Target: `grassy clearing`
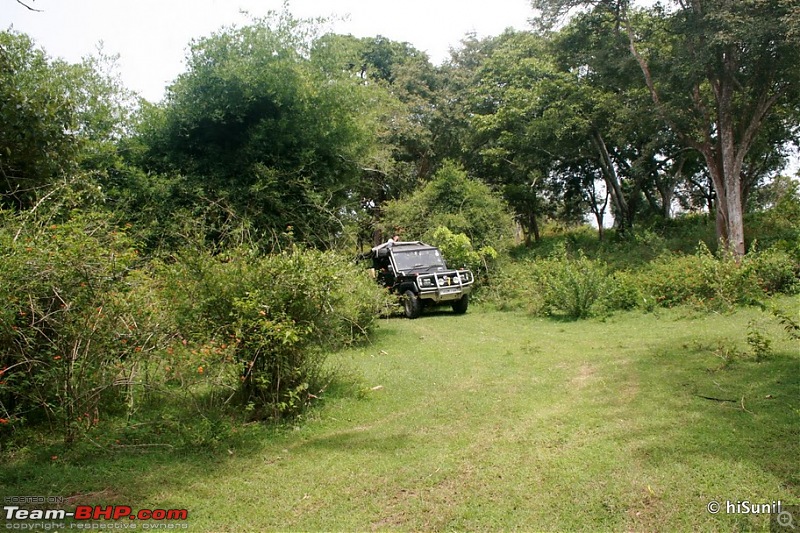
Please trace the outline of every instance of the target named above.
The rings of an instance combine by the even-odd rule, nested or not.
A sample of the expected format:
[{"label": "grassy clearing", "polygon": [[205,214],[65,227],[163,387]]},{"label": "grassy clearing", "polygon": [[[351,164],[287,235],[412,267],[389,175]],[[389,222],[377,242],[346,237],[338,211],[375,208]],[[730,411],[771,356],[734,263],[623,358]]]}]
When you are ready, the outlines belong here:
[{"label": "grassy clearing", "polygon": [[[84,448],[66,452],[53,448],[21,450],[0,467],[0,491],[5,495],[42,494],[73,497],[70,503],[123,504],[138,508],[188,508],[192,530],[721,530],[765,529],[767,516],[713,515],[705,510],[709,500],[800,503],[800,352],[774,321],[756,308],[725,315],[676,310],[617,315],[604,321],[556,322],[514,313],[481,312],[477,309],[461,317],[434,313],[417,320],[384,320],[372,345],[334,355],[335,363],[358,376],[357,394],[335,395],[298,425],[271,430],[257,424],[236,428],[214,452],[138,448],[110,454]],[[748,357],[747,329],[752,320],[772,341],[770,358],[759,363]],[[800,298],[782,298],[782,308],[798,309]]]}]

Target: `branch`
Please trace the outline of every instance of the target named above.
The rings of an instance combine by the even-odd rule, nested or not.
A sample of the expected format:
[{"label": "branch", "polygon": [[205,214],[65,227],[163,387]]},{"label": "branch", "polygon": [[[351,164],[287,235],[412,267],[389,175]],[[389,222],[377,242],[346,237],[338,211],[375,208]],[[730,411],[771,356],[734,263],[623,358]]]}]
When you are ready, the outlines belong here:
[{"label": "branch", "polygon": [[65,185],[56,187],[41,198],[34,206],[34,207],[27,212],[25,219],[16,233],[12,242],[16,243],[18,239],[24,228],[24,226],[28,219],[36,210],[40,205],[52,195],[68,185],[66,182]]},{"label": "branch", "polygon": [[629,49],[633,57],[639,66],[644,77],[645,83],[658,114],[679,137],[682,137],[681,132],[664,108],[650,70],[648,62],[639,52],[637,48],[633,30],[627,12],[625,12],[622,20],[629,43]]},{"label": "branch", "polygon": [[[43,10],[37,9],[34,8],[28,5],[21,0],[16,0],[16,2],[26,8],[31,11],[38,12],[43,12]],[[34,1],[36,0],[32,0]]]},{"label": "branch", "polygon": [[766,91],[763,91],[756,102],[753,110],[751,119],[742,136],[740,143],[740,150],[745,153],[749,150],[757,133],[759,132],[768,113],[784,95],[789,85],[777,88],[771,96],[767,97]]}]

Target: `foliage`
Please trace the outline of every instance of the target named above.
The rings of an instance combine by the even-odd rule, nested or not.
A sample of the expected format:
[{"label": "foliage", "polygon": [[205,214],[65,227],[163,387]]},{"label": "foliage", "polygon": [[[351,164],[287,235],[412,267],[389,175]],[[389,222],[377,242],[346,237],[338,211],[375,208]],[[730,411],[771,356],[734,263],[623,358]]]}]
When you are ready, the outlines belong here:
[{"label": "foliage", "polygon": [[599,312],[611,288],[607,266],[602,263],[590,260],[581,253],[574,258],[564,251],[552,256],[547,260],[536,264],[531,274],[542,288],[543,296],[543,311],[550,315],[562,315],[570,319],[580,319],[595,315]]},{"label": "foliage", "polygon": [[762,301],[765,293],[795,293],[798,281],[795,264],[788,255],[779,251],[751,252],[740,262],[721,250],[715,258],[704,245],[700,245],[697,253],[693,255],[664,255],[640,272],[640,287],[646,297],[654,298],[659,305],[669,306],[687,303],[693,303],[712,308],[727,308],[739,304],[756,304]]},{"label": "foliage", "polygon": [[788,337],[793,340],[796,341],[800,340],[800,321],[793,317],[783,310],[775,307],[772,311],[773,314],[783,327]]},{"label": "foliage", "polygon": [[361,92],[368,95],[369,104],[360,110],[362,120],[371,120],[373,124],[371,133],[377,146],[363,161],[360,178],[350,194],[360,205],[349,213],[347,219],[356,229],[360,243],[370,242],[375,245],[383,238],[378,227],[383,203],[410,193],[419,183],[427,181],[449,152],[439,146],[448,142],[441,139],[455,134],[450,127],[453,108],[451,94],[447,89],[441,69],[434,67],[425,53],[416,49],[408,43],[394,41],[382,36],[358,38],[348,35],[326,34],[315,41],[311,56],[337,70],[344,64],[349,75],[359,81]]},{"label": "foliage", "polygon": [[[735,262],[729,261],[720,269],[720,262],[703,246],[698,253],[691,255],[677,255],[665,254],[646,267],[640,278],[640,284],[644,297],[655,301],[658,305],[668,307],[681,304],[695,302],[699,304],[706,302],[725,306],[732,302],[725,300],[716,300],[718,289],[725,286],[719,283],[729,278],[725,275],[736,269]],[[725,294],[730,297],[746,297],[745,294]]]},{"label": "foliage", "polygon": [[499,251],[504,250],[507,246],[511,236],[512,220],[504,201],[482,182],[468,178],[464,170],[452,162],[447,162],[434,176],[432,181],[400,200],[386,202],[384,206],[384,225],[401,233],[404,239],[416,238],[429,241],[438,227],[445,226],[455,234],[464,233],[476,248],[490,246]]},{"label": "foliage", "polygon": [[551,126],[544,115],[544,108],[553,106],[545,96],[551,81],[558,76],[549,56],[544,54],[545,44],[543,39],[528,32],[513,32],[507,31],[492,42],[492,53],[484,59],[474,74],[475,82],[469,86],[469,108],[471,112],[469,145],[480,157],[473,165],[480,169],[482,177],[502,190],[505,198],[513,209],[528,238],[539,239],[538,220],[555,211],[546,199],[557,197],[549,181],[543,178],[547,176],[551,160],[551,147],[544,145],[542,130]]},{"label": "foliage", "polygon": [[300,412],[325,389],[326,383],[323,367],[326,353],[366,338],[374,326],[378,314],[388,303],[388,295],[373,282],[364,271],[334,253],[295,248],[274,255],[259,256],[246,249],[235,249],[216,256],[207,253],[188,250],[179,254],[174,264],[163,266],[164,290],[174,309],[180,334],[195,343],[223,343],[231,347],[233,360],[239,368],[238,385],[240,402],[254,411],[254,416],[276,418]]},{"label": "foliage", "polygon": [[533,261],[527,260],[502,264],[489,280],[487,300],[504,310],[522,309],[533,315],[558,317],[573,320],[582,319],[603,314],[610,310],[627,307],[623,302],[617,307],[612,307],[612,302],[619,302],[623,299],[618,293],[619,281],[604,262],[588,258],[581,252],[573,254],[561,245],[547,257]]},{"label": "foliage", "polygon": [[[0,228],[2,280],[0,287],[0,400],[1,438],[44,423],[70,443],[93,431],[100,421],[121,411],[134,418],[142,405],[159,398],[174,402],[184,396],[206,419],[235,397],[256,416],[274,418],[297,413],[323,392],[331,378],[323,368],[326,353],[368,337],[379,313],[388,305],[388,296],[361,270],[338,254],[293,249],[267,257],[240,248],[216,255],[201,249],[178,253],[154,270],[143,264],[131,238],[99,213],[77,214],[62,224],[43,223],[29,213],[18,215],[4,213]],[[193,429],[186,425],[187,439],[210,444],[221,426]],[[143,437],[130,434],[135,444]],[[166,431],[170,422],[159,423]]]},{"label": "foliage", "polygon": [[467,268],[477,273],[486,273],[493,261],[497,259],[498,253],[490,246],[485,246],[476,251],[473,247],[469,238],[463,233],[455,234],[444,226],[439,226],[432,234],[430,242],[441,250],[449,268]]},{"label": "foliage", "polygon": [[0,34],[0,101],[4,102],[0,110],[0,191],[3,207],[28,207],[33,206],[36,189],[62,177],[75,168],[75,160],[78,149],[76,138],[68,132],[76,126],[74,107],[70,103],[65,82],[70,68],[62,62],[50,62],[42,50],[35,48],[33,41],[24,35],[6,31]]},{"label": "foliage", "polygon": [[775,181],[767,192],[774,192],[773,199],[766,209],[753,213],[747,218],[747,234],[750,240],[758,241],[758,247],[767,248],[774,247],[791,255],[796,261],[800,263],[800,186],[795,180],[784,178]]},{"label": "foliage", "polygon": [[39,199],[51,197],[68,208],[102,201],[102,186],[120,163],[115,144],[126,134],[133,97],[120,83],[115,74],[115,58],[100,53],[75,65],[51,59],[26,36],[10,31],[0,33],[0,116],[0,206],[24,209],[38,205]]},{"label": "foliage", "polygon": [[[743,217],[744,194],[763,177],[766,170],[775,171],[782,144],[791,140],[798,122],[797,105],[800,85],[796,65],[798,58],[797,18],[789,3],[778,0],[751,0],[735,3],[701,0],[683,3],[671,10],[659,5],[638,11],[628,2],[595,2],[591,0],[534,0],[533,5],[543,13],[547,25],[579,8],[587,10],[578,16],[578,21],[605,19],[608,31],[588,34],[614,35],[640,68],[641,87],[652,100],[651,114],[660,120],[679,144],[702,156],[707,176],[714,188],[718,239],[729,245],[740,258],[745,252]],[[591,76],[593,64],[584,65]],[[600,69],[610,62],[602,61]]]},{"label": "foliage", "polygon": [[752,355],[756,362],[761,362],[769,358],[772,354],[772,341],[754,320],[748,323],[746,340]]},{"label": "foliage", "polygon": [[[340,255],[305,249],[373,238],[377,216],[385,229],[438,244],[451,264],[484,273],[487,298],[503,309],[524,309],[535,315],[578,320],[626,308],[653,311],[675,306],[726,312],[739,305],[762,305],[766,297],[800,291],[800,202],[795,180],[778,178],[766,183],[785,154],[781,145],[797,136],[797,20],[782,0],[746,0],[742,17],[726,3],[699,0],[690,5],[714,8],[702,14],[691,9],[628,11],[627,1],[535,0],[540,7],[596,6],[556,33],[507,32],[497,38],[468,38],[449,64],[435,68],[422,51],[388,39],[318,34],[319,22],[295,19],[285,10],[238,28],[225,28],[191,43],[187,66],[161,105],[139,104],[135,127],[129,126],[133,97],[113,75],[114,59],[101,55],[74,65],[50,58],[23,34],[0,32],[0,210],[0,250],[0,438],[24,439],[44,427],[68,442],[96,436],[103,422],[119,414],[126,445],[169,445],[171,431],[184,443],[218,446],[231,436],[227,405],[258,419],[296,415],[328,387],[327,353],[370,337],[378,312],[390,304],[385,293]],[[707,214],[668,220],[675,195],[687,209],[699,206],[689,191],[701,190],[702,208],[712,212],[726,199],[708,189],[713,181],[719,192],[740,191],[750,199],[746,255],[733,257],[708,237]],[[598,243],[587,226],[577,232],[563,227],[581,223],[588,207],[601,222],[606,202],[609,193],[620,230]],[[528,234],[559,228],[513,258],[506,256],[514,223],[509,205]],[[772,359],[772,340],[754,323],[746,339],[754,359]],[[733,343],[720,341],[717,353],[726,363],[742,352]],[[797,318],[775,311],[793,340],[797,338]],[[657,82],[648,88],[636,81],[647,69]],[[182,400],[192,406],[194,417],[177,412]]]},{"label": "foliage", "polygon": [[[525,309],[536,315],[561,315],[573,318],[582,318],[611,311],[639,308],[648,311],[661,307],[688,305],[707,310],[728,311],[738,305],[762,305],[766,296],[778,294],[795,294],[800,288],[800,271],[793,257],[779,249],[773,248],[762,251],[752,250],[739,262],[722,248],[715,256],[702,241],[694,253],[673,252],[665,249],[651,261],[611,266],[600,257],[591,258],[579,250],[576,254],[567,252],[567,238],[553,248],[546,256],[502,262],[498,272],[491,277],[487,298],[502,309]],[[642,253],[640,242],[628,242],[628,253],[617,247],[616,254]]]},{"label": "foliage", "polygon": [[0,228],[2,283],[0,290],[0,363],[2,377],[0,384],[0,411],[3,419],[13,426],[46,421],[69,442],[97,423],[100,417],[121,406],[126,392],[136,379],[138,361],[162,346],[167,334],[158,323],[157,312],[139,289],[147,280],[133,269],[138,261],[137,252],[129,238],[100,214],[78,214],[64,224],[41,225],[22,216],[4,215]]},{"label": "foliage", "polygon": [[312,21],[296,20],[283,11],[241,28],[226,28],[193,43],[187,60],[188,68],[169,89],[165,105],[148,109],[140,125],[141,162],[147,170],[162,173],[181,173],[190,192],[227,207],[238,218],[251,221],[255,228],[269,236],[291,224],[301,240],[318,244],[329,243],[341,226],[336,213],[350,201],[349,193],[361,174],[361,163],[372,147],[369,91],[358,80],[334,62],[342,58],[337,54],[309,56],[316,28]]},{"label": "foliage", "polygon": [[744,258],[742,264],[743,268],[752,272],[757,279],[760,287],[767,295],[782,294],[796,294],[800,288],[800,265],[796,258],[778,248],[770,248],[762,251],[752,250]]}]

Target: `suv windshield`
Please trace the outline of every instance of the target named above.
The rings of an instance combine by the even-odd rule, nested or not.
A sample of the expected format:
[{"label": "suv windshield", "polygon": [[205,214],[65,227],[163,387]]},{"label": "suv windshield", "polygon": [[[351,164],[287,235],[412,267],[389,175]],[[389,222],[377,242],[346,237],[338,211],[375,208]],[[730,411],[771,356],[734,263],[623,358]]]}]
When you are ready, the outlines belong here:
[{"label": "suv windshield", "polygon": [[430,248],[432,249],[419,249],[403,251],[395,250],[393,252],[396,268],[400,271],[406,271],[418,269],[429,269],[435,267],[440,267],[444,268],[445,264],[438,249]]}]

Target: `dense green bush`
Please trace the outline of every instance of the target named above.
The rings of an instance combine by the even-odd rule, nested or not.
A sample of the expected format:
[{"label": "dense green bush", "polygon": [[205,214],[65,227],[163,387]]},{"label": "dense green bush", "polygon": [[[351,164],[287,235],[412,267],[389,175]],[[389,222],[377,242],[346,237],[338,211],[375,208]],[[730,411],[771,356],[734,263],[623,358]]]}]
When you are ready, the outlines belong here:
[{"label": "dense green bush", "polygon": [[181,335],[195,343],[225,343],[231,347],[234,364],[239,366],[239,399],[259,417],[275,418],[300,412],[325,386],[323,367],[326,351],[343,347],[367,336],[381,311],[388,303],[388,296],[361,270],[344,258],[333,253],[295,248],[275,255],[258,256],[242,248],[217,256],[206,253],[187,252],[178,255],[174,264],[163,267],[164,289],[176,314],[176,321]]},{"label": "dense green bush", "polygon": [[575,258],[563,252],[540,263],[534,271],[534,275],[542,286],[544,295],[545,311],[551,315],[562,315],[571,319],[587,318],[598,313],[611,289],[608,268],[604,263],[590,260],[580,253]]},{"label": "dense green bush", "polygon": [[736,305],[760,304],[766,294],[782,293],[793,294],[800,288],[800,271],[790,253],[775,248],[759,252],[751,251],[740,262],[723,252],[713,255],[701,242],[693,255],[665,252],[654,260],[638,267],[614,271],[602,260],[588,258],[580,252],[573,254],[557,248],[545,259],[504,262],[490,279],[486,298],[502,309],[525,309],[535,315],[558,315],[573,318],[583,318],[609,311],[639,308],[649,311],[658,306],[665,307],[688,304],[707,309],[724,310]]},{"label": "dense green bush", "polygon": [[789,253],[777,247],[761,251],[753,251],[746,255],[743,261],[744,267],[750,269],[755,276],[764,292],[771,294],[783,293],[788,294],[795,294],[800,288],[800,263]]},{"label": "dense green bush", "polygon": [[693,255],[682,255],[664,254],[640,270],[635,281],[638,285],[644,296],[660,306],[668,307],[685,303],[693,299],[705,299],[713,296],[713,292],[708,282],[707,269],[715,260],[713,257]]},{"label": "dense green bush", "polygon": [[783,189],[777,196],[771,208],[747,215],[745,228],[748,241],[757,241],[759,247],[764,249],[773,248],[789,254],[796,262],[800,262],[800,186],[797,181],[789,178],[783,178],[774,184]]},{"label": "dense green bush", "polygon": [[470,268],[476,275],[487,274],[491,264],[496,260],[498,254],[492,246],[484,246],[478,250],[474,249],[468,236],[462,233],[455,234],[444,226],[439,226],[432,234],[430,242],[441,250],[449,268]]},{"label": "dense green bush", "polygon": [[430,240],[437,228],[443,226],[449,228],[454,234],[466,234],[477,249],[490,246],[499,251],[506,249],[512,238],[513,220],[507,205],[501,196],[495,193],[485,183],[469,178],[464,170],[452,162],[446,162],[430,182],[419,188],[412,194],[400,200],[388,201],[382,207],[386,232],[400,231],[404,240],[420,239]]},{"label": "dense green bush", "polygon": [[[789,279],[783,277],[787,270],[792,271],[791,262],[787,256],[780,256],[771,251],[763,254],[753,252],[740,262],[722,251],[715,256],[702,244],[694,255],[665,254],[642,269],[638,273],[640,287],[643,295],[656,301],[658,305],[666,307],[688,303],[710,308],[727,308],[739,304],[748,305],[758,303],[763,298],[766,284],[774,287],[779,286],[787,289],[792,285]],[[759,273],[769,279],[761,280]]]},{"label": "dense green bush", "polygon": [[389,300],[385,292],[351,262],[333,253],[296,249],[268,256],[242,249],[213,254],[205,250],[186,251],[168,257],[163,263],[151,265],[140,259],[133,241],[105,215],[73,213],[71,220],[57,224],[37,222],[32,214],[0,213],[0,441],[12,436],[24,426],[47,425],[69,443],[97,427],[101,420],[125,413],[127,418],[142,416],[138,409],[145,404],[160,412],[164,401],[182,404],[206,416],[237,398],[258,416],[271,418],[297,413],[325,388],[324,354],[366,337]]},{"label": "dense green bush", "polygon": [[582,253],[570,254],[563,247],[545,259],[504,264],[497,273],[490,278],[490,284],[487,290],[489,301],[495,303],[500,309],[523,309],[535,315],[561,316],[572,319],[586,318],[602,312],[607,306],[612,294],[616,292],[616,285],[609,269],[605,263],[588,259]]},{"label": "dense green bush", "polygon": [[542,308],[542,298],[530,274],[533,262],[528,260],[515,261],[501,256],[496,268],[485,284],[481,286],[481,294],[484,300],[499,310],[503,311],[522,310],[535,314]]},{"label": "dense green bush", "polygon": [[162,346],[166,334],[158,327],[157,309],[144,300],[138,288],[148,281],[132,269],[138,260],[133,243],[104,216],[75,214],[68,223],[42,225],[24,217],[5,214],[0,225],[0,402],[0,418],[6,432],[29,422],[48,421],[53,430],[63,432],[66,441],[71,441],[83,431],[97,424],[100,417],[124,401],[126,392],[135,379],[137,360]]}]

